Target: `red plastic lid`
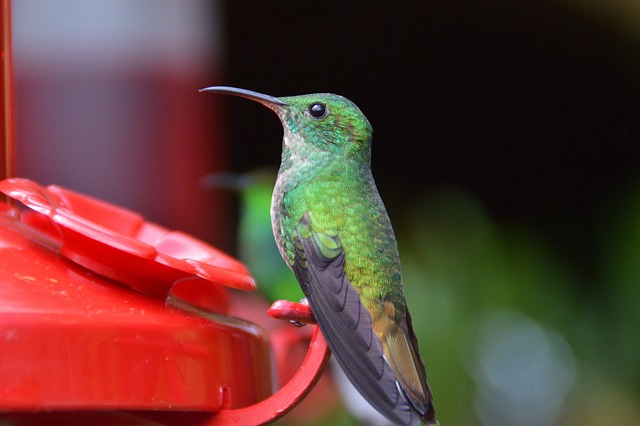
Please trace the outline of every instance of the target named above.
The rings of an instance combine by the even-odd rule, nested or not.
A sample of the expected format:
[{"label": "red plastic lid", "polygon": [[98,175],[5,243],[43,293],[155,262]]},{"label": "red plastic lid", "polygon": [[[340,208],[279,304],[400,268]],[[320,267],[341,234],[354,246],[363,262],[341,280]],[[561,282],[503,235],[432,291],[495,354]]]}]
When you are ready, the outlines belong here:
[{"label": "red plastic lid", "polygon": [[205,243],[182,232],[172,231],[151,222],[146,222],[138,213],[53,185],[44,188],[31,180],[12,178],[0,182],[0,191],[15,200],[19,201],[30,209],[22,213],[21,221],[33,230],[41,242],[55,246],[63,256],[99,274],[126,284],[141,291],[165,297],[174,284],[183,280],[198,280],[200,286],[215,284],[243,290],[255,290],[255,282],[244,265],[238,261]]}]

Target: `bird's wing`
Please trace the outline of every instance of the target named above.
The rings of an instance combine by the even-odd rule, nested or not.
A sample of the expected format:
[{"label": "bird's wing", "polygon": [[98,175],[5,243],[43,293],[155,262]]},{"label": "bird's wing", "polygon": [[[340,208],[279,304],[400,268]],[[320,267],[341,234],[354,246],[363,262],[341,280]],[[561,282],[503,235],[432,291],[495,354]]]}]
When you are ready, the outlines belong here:
[{"label": "bird's wing", "polygon": [[382,343],[373,330],[371,315],[361,302],[358,294],[345,274],[344,268],[345,256],[338,234],[331,235],[327,233],[315,232],[311,229],[309,215],[305,214],[291,239],[295,252],[292,268],[308,300],[317,321],[335,357],[352,383],[369,403],[391,420],[399,424],[410,425],[414,414],[410,405],[401,393],[396,382],[396,375],[385,360]]}]

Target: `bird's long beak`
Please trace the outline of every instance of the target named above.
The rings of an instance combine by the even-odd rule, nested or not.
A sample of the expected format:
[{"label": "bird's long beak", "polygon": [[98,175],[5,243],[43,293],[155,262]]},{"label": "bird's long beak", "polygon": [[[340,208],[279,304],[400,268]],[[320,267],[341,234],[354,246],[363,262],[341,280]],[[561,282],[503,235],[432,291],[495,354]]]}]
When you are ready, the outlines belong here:
[{"label": "bird's long beak", "polygon": [[226,86],[213,86],[201,89],[200,92],[208,91],[218,93],[234,95],[256,101],[268,107],[280,106],[278,107],[287,106],[289,105],[287,103],[276,97],[244,89]]}]

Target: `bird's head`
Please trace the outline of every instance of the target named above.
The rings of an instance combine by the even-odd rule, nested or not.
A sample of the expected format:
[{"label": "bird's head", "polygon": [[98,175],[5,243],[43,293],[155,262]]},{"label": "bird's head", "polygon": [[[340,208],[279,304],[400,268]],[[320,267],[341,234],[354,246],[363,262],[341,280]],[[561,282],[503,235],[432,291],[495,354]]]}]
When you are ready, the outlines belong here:
[{"label": "bird's head", "polygon": [[234,95],[247,98],[259,102],[276,113],[281,120],[285,131],[285,148],[293,151],[308,152],[324,152],[347,157],[353,156],[369,158],[372,128],[368,120],[356,105],[349,100],[339,95],[324,93],[284,97],[279,98],[243,89],[223,86],[213,86],[201,90]]}]

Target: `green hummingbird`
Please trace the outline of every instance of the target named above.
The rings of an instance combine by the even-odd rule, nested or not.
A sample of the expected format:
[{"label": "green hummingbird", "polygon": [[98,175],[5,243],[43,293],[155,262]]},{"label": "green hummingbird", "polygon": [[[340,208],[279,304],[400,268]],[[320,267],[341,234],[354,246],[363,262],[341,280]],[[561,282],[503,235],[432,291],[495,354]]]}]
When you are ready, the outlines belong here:
[{"label": "green hummingbird", "polygon": [[429,424],[436,424],[432,396],[404,295],[399,254],[393,229],[371,173],[371,150],[372,128],[368,120],[354,103],[339,95],[323,93],[279,98],[243,89],[215,85],[201,90],[240,96],[259,102],[276,113],[282,122],[284,131],[281,162],[271,201],[271,219],[274,236],[281,255],[298,280],[319,326],[334,356],[352,383],[368,402],[390,420],[398,424],[409,425],[418,418]]}]

